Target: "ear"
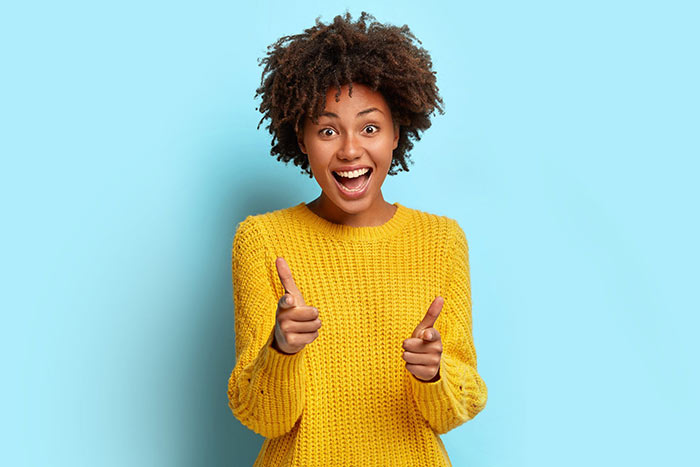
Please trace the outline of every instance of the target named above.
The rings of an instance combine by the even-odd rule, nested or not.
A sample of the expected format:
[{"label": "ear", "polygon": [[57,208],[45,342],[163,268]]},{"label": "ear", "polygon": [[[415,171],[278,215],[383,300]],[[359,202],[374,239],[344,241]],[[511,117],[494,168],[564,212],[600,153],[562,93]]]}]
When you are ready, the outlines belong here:
[{"label": "ear", "polygon": [[304,141],[304,126],[306,122],[306,117],[305,115],[301,117],[298,127],[296,131],[298,145],[302,153],[308,155]]},{"label": "ear", "polygon": [[303,141],[303,132],[299,132],[297,135],[297,142],[301,152],[308,155],[305,145]]},{"label": "ear", "polygon": [[394,123],[394,134],[393,145],[393,149],[397,148],[400,135],[400,128],[398,124],[399,123]]}]

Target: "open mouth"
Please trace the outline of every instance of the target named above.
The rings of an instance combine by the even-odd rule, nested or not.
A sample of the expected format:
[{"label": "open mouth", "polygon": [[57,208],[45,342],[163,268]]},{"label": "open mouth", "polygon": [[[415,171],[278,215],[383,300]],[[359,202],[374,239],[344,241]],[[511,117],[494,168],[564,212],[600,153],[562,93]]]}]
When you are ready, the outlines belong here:
[{"label": "open mouth", "polygon": [[349,193],[362,191],[366,186],[372,173],[372,169],[369,167],[365,173],[356,177],[344,177],[333,171],[333,175],[340,185]]}]

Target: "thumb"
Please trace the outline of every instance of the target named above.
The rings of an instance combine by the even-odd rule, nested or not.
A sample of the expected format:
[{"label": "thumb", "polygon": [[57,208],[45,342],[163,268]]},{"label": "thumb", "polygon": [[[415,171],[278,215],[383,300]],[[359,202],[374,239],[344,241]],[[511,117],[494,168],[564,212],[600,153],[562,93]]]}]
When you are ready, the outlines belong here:
[{"label": "thumb", "polygon": [[294,296],[288,293],[285,293],[282,298],[282,304],[286,307],[293,307],[294,305]]}]

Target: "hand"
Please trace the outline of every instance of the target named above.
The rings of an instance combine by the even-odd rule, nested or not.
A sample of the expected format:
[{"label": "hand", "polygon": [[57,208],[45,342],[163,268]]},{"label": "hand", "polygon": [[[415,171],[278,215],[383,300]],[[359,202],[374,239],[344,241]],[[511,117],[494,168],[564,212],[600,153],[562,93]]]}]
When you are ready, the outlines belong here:
[{"label": "hand", "polygon": [[407,362],[405,366],[413,376],[422,381],[427,382],[432,382],[437,381],[441,378],[439,373],[442,350],[443,350],[440,333],[433,326],[442,309],[444,302],[444,297],[437,296],[432,302],[424,318],[418,325],[413,332],[412,337],[404,340],[402,346],[405,350],[401,357]]},{"label": "hand", "polygon": [[318,330],[321,326],[318,310],[310,306],[306,306],[305,302],[293,279],[290,269],[284,258],[278,257],[276,261],[276,267],[281,282],[286,292],[280,299],[277,306],[275,327],[274,332],[273,347],[283,353],[292,354],[297,353],[318,337]]}]

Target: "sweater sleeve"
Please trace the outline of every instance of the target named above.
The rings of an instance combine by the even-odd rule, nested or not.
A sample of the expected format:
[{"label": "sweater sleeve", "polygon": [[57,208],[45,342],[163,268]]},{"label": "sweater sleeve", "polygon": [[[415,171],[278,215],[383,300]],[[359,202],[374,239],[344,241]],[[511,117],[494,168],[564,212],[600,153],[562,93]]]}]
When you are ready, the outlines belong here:
[{"label": "sweater sleeve", "polygon": [[438,381],[426,382],[411,376],[411,385],[416,403],[420,411],[433,429],[439,434],[445,433],[473,418],[485,407],[487,399],[487,387],[477,371],[476,353],[472,336],[471,297],[468,245],[464,232],[454,219],[453,236],[448,254],[452,263],[448,275],[448,281],[444,289],[444,303],[438,321],[443,320],[441,328],[441,338],[443,346]]},{"label": "sweater sleeve", "polygon": [[248,216],[237,228],[232,247],[232,276],[235,313],[235,341],[236,363],[228,382],[228,404],[234,415],[243,424],[255,432],[267,438],[274,438],[289,432],[301,415],[305,402],[305,381],[304,362],[305,348],[295,354],[283,354],[272,347],[278,297],[273,286],[268,261],[274,263],[274,259],[268,257],[262,228],[257,225],[253,216]]}]

